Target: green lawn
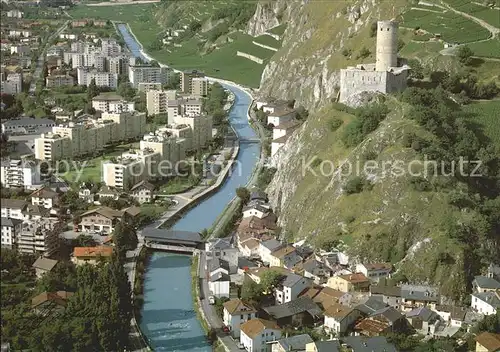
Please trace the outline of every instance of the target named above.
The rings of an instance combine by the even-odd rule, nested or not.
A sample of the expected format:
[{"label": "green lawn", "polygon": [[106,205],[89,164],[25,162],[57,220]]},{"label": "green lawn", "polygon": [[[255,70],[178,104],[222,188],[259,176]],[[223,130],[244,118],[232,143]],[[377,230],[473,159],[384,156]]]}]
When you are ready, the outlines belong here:
[{"label": "green lawn", "polygon": [[168,207],[160,205],[161,204],[142,204],[140,205],[141,213],[155,219],[159,218],[164,212],[168,210]]},{"label": "green lawn", "polygon": [[487,41],[475,43],[468,44],[468,45],[474,53],[475,56],[486,57],[493,57],[500,58],[500,38],[496,38]]},{"label": "green lawn", "polygon": [[113,151],[104,153],[106,155],[85,160],[86,163],[80,176],[77,170],[72,170],[61,175],[65,180],[71,183],[84,181],[87,182],[100,182],[101,180],[102,165],[105,161],[109,160],[113,157],[120,156],[122,153],[127,151],[138,146],[137,143],[126,144],[115,147]]},{"label": "green lawn", "polygon": [[191,178],[187,177],[175,177],[167,182],[166,184],[160,186],[160,193],[167,194],[175,194],[182,193],[197,185],[195,184]]},{"label": "green lawn", "polygon": [[405,27],[416,28],[418,27],[433,34],[441,34],[442,39],[449,42],[465,43],[483,39],[487,39],[490,35],[489,31],[488,31],[473,21],[451,11],[447,11],[442,13],[435,13],[426,11],[414,10],[410,10],[403,14]]},{"label": "green lawn", "polygon": [[500,115],[500,100],[493,100],[491,101],[484,101],[471,103],[470,105],[465,106],[465,110],[474,114],[472,121],[478,123],[482,128],[483,133],[488,137],[500,148],[500,123],[499,119]]}]

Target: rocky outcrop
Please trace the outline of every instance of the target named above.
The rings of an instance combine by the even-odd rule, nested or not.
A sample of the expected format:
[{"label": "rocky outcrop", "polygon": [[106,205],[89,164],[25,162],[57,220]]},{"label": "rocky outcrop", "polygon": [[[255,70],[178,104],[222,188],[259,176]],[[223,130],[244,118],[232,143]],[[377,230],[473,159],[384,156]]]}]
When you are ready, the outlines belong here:
[{"label": "rocky outcrop", "polygon": [[262,1],[257,4],[256,12],[248,24],[247,29],[247,33],[253,36],[257,36],[262,34],[271,28],[278,26],[280,23],[278,16],[284,3],[281,1]]},{"label": "rocky outcrop", "polygon": [[[336,99],[339,87],[339,69],[360,62],[354,58],[348,60],[342,53],[343,49],[348,46],[354,53],[360,49],[362,44],[366,42],[368,47],[375,47],[375,38],[369,38],[368,32],[370,23],[379,18],[385,18],[386,9],[391,5],[387,3],[380,4],[377,0],[359,0],[347,6],[344,2],[333,2],[329,3],[312,1],[294,2],[290,3],[286,9],[283,19],[287,24],[282,48],[273,57],[263,72],[261,81],[260,96],[273,96],[284,99],[295,99],[298,103],[310,109],[315,109],[324,105],[332,99]],[[252,21],[252,29],[258,22],[262,24],[269,20],[270,9],[266,12],[261,4]],[[277,1],[275,7],[281,2]]]}]

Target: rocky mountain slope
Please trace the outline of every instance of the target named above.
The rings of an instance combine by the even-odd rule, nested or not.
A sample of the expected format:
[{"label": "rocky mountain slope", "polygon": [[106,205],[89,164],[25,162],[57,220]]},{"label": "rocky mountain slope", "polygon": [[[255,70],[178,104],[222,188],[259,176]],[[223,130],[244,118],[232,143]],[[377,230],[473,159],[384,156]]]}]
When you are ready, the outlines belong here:
[{"label": "rocky mountain slope", "polygon": [[[350,2],[261,2],[247,29],[251,33],[259,33],[279,23],[287,23],[282,47],[274,56],[264,71],[259,92],[260,97],[271,96],[284,99],[296,99],[297,105],[305,105],[312,113],[302,127],[296,131],[272,161],[277,171],[267,190],[274,208],[278,214],[283,237],[290,240],[305,239],[317,246],[344,243],[349,253],[360,260],[390,261],[396,265],[401,278],[405,277],[414,282],[429,282],[441,285],[444,294],[454,298],[464,298],[472,275],[477,274],[481,263],[475,263],[465,245],[449,236],[447,221],[456,221],[460,224],[472,223],[477,215],[472,211],[466,212],[450,205],[451,190],[438,186],[422,189],[419,181],[408,172],[403,175],[397,173],[396,160],[407,166],[411,161],[422,159],[414,150],[404,145],[404,136],[410,132],[432,139],[434,137],[407,116],[409,106],[393,98],[387,100],[391,112],[374,132],[370,133],[362,142],[352,147],[346,147],[341,138],[349,122],[356,118],[332,103],[338,92],[338,69],[362,62],[374,62],[375,39],[370,32],[371,23],[379,19],[396,18],[411,2],[402,0],[394,1],[359,0]],[[362,168],[370,160],[378,166],[368,174],[361,172],[362,178],[368,180],[370,185],[350,195],[347,191],[357,175],[355,168]],[[345,123],[336,131],[332,125],[337,118]],[[433,58],[437,65],[450,65],[450,61]],[[366,58],[359,54],[364,47],[371,52]],[[438,178],[432,182],[438,183],[450,181]],[[457,190],[464,186],[457,182]]]},{"label": "rocky mountain slope", "polygon": [[[406,8],[408,2],[404,0],[389,1],[369,0],[320,2],[310,1],[292,1],[278,0],[269,4],[266,0],[259,4],[247,30],[252,33],[259,32],[272,27],[279,23],[287,23],[282,49],[276,54],[264,70],[261,81],[260,96],[270,96],[297,99],[298,103],[309,108],[318,108],[336,96],[339,82],[338,69],[361,62],[374,62],[375,39],[369,36],[371,23],[381,18],[395,17]],[[371,56],[362,59],[357,57],[364,46],[371,51]],[[343,49],[350,49],[352,54],[347,57],[342,54]]]}]

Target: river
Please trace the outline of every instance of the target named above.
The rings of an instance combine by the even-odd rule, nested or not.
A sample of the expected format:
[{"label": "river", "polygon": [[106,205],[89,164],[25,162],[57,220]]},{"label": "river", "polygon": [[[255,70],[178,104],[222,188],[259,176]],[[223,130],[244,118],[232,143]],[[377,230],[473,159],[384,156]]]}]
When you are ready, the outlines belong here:
[{"label": "river", "polygon": [[[193,305],[193,298],[191,293],[190,256],[156,252],[152,256],[145,276],[144,287],[144,304],[142,310],[141,329],[150,342],[151,347],[158,351],[211,351],[211,347],[207,343],[200,323],[196,318]],[[229,113],[229,121],[240,137],[240,150],[237,160],[237,165],[224,184],[218,191],[202,201],[190,210],[178,221],[174,224],[173,229],[198,232],[211,226],[227,205],[236,195],[236,188],[246,185],[250,178],[260,154],[260,143],[246,143],[244,139],[253,139],[257,137],[255,132],[251,127],[247,118],[247,111],[251,102],[250,96],[242,90],[232,85],[223,84],[226,88],[231,90],[235,96],[235,102]],[[130,33],[127,26],[123,24],[118,24],[118,28],[132,54],[137,57],[141,57],[145,61],[149,61],[141,52],[141,47]]]}]

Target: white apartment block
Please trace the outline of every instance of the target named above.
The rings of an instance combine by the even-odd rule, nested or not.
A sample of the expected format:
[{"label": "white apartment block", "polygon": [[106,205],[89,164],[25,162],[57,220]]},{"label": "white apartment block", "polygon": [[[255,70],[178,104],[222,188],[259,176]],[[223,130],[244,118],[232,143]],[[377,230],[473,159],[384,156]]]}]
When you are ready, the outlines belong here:
[{"label": "white apartment block", "polygon": [[15,243],[17,238],[21,231],[22,227],[22,220],[7,218],[2,216],[1,221],[1,247],[3,247],[11,249]]},{"label": "white apartment block", "polygon": [[[146,98],[148,115],[153,115],[167,113],[168,109],[168,102],[177,98],[177,91],[173,90],[150,89],[146,91]],[[146,85],[146,83],[143,84]]]},{"label": "white apartment block", "polygon": [[41,185],[40,174],[40,170],[34,161],[26,160],[7,160],[2,161],[0,169],[0,177],[2,186],[6,188],[15,187],[21,187],[32,188]]},{"label": "white apartment block", "polygon": [[49,256],[55,253],[58,249],[59,234],[54,229],[57,223],[55,221],[44,218],[36,220],[26,220],[23,222],[21,231],[16,240],[17,250],[22,253],[33,254],[40,254],[45,256]]},{"label": "white apartment block", "polygon": [[[181,131],[185,128],[182,126],[188,126],[191,131],[191,139],[188,138],[186,148],[194,150],[199,149],[202,147],[206,146],[208,142],[212,139],[212,117],[207,115],[200,115],[198,116],[177,116],[175,119],[175,124],[167,125],[167,129],[170,125],[170,129],[169,131],[175,134],[175,131]],[[181,138],[186,138],[182,136],[178,136]]]},{"label": "white apartment block", "polygon": [[170,124],[176,123],[178,117],[186,116],[191,117],[198,116],[202,114],[202,101],[198,99],[179,99],[177,100],[168,100],[167,104],[168,122]]},{"label": "white apartment block", "polygon": [[92,99],[92,107],[97,111],[114,113],[131,112],[135,111],[135,103],[126,101],[120,96],[114,95],[104,95],[100,94],[102,95],[97,96]]},{"label": "white apartment block", "polygon": [[28,55],[31,51],[31,50],[30,46],[26,45],[12,45],[10,48],[10,52],[12,56],[12,54],[23,55]]},{"label": "white apartment block", "polygon": [[157,168],[161,158],[160,154],[150,149],[146,149],[142,150],[136,150],[125,153],[120,157],[108,161],[102,164],[102,181],[109,187],[114,187],[125,190],[130,190],[134,185],[143,180],[155,177],[157,174]]},{"label": "white apartment block", "polygon": [[104,72],[99,72],[98,70],[85,67],[78,67],[77,70],[78,84],[81,85],[89,86],[93,78],[98,87],[108,87],[113,89],[117,89],[118,78],[118,74],[114,73]]},{"label": "white apartment block", "polygon": [[194,95],[204,96],[208,94],[208,81],[203,73],[196,71],[190,72],[181,72],[180,77],[180,89],[182,92]]},{"label": "white apartment block", "polygon": [[168,83],[170,74],[172,70],[166,67],[140,66],[135,66],[129,65],[129,81],[134,88],[138,88],[139,83],[157,83],[164,84]]},{"label": "white apartment block", "polygon": [[160,154],[162,160],[169,160],[174,165],[180,161],[185,160],[186,156],[185,157],[187,141],[185,138],[178,138],[163,128],[144,136],[140,143],[140,149],[150,149]]},{"label": "white apartment block", "polygon": [[28,204],[25,200],[11,199],[1,199],[1,218],[8,218],[22,220],[25,218],[23,212]]},{"label": "white apartment block", "polygon": [[107,145],[138,138],[144,134],[146,130],[146,117],[144,113],[131,112],[115,113],[111,113],[103,112],[100,119],[84,119],[79,121],[53,127],[50,133],[42,134],[40,138],[35,139],[35,158],[41,160],[57,160],[68,159],[101,151]]},{"label": "white apartment block", "polygon": [[146,92],[146,93],[152,90],[161,90],[162,88],[162,84],[160,83],[152,83],[142,82],[144,83],[139,83],[137,86],[138,91],[141,92]]},{"label": "white apartment block", "polygon": [[108,56],[112,56],[121,54],[122,50],[122,49],[119,43],[114,39],[108,38],[104,38],[106,39],[101,39],[101,51],[104,55]]},{"label": "white apartment block", "polygon": [[23,77],[22,73],[9,73],[5,75],[3,72],[2,76],[0,92],[6,94],[17,94],[21,92],[22,90],[22,85]]},{"label": "white apartment block", "polygon": [[46,77],[46,87],[48,88],[52,88],[66,86],[73,86],[75,82],[73,77],[68,75],[51,75]]}]

